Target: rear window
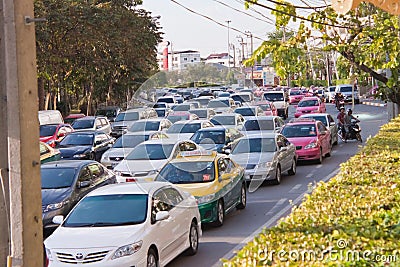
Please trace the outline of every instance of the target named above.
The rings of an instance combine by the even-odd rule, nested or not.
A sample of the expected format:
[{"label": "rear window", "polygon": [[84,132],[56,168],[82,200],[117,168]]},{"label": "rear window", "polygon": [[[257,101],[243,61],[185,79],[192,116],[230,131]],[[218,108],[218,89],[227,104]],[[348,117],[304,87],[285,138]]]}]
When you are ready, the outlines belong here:
[{"label": "rear window", "polygon": [[350,86],[346,86],[348,87],[340,87],[339,90],[341,92],[352,92],[352,87]]},{"label": "rear window", "polygon": [[299,137],[309,137],[316,136],[316,133],[315,124],[296,124],[294,125],[288,125],[284,127],[281,133],[286,137],[288,138]]},{"label": "rear window", "polygon": [[284,97],[283,93],[265,93],[264,95],[264,99],[270,101],[284,101]]}]

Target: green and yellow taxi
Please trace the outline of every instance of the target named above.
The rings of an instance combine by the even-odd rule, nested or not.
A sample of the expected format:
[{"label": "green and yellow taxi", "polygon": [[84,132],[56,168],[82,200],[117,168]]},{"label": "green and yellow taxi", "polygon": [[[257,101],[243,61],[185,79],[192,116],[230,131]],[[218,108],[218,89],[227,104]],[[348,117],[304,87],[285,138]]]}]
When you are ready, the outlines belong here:
[{"label": "green and yellow taxi", "polygon": [[166,180],[176,185],[196,197],[199,207],[202,223],[212,223],[219,227],[224,223],[225,214],[235,209],[244,209],[246,206],[246,184],[244,178],[244,169],[225,155],[212,151],[195,150],[191,151],[181,152],[178,156],[167,163],[160,171],[155,180],[162,181]]},{"label": "green and yellow taxi", "polygon": [[40,158],[41,164],[52,161],[60,160],[60,153],[58,149],[55,149],[51,147],[47,144],[43,142],[40,141]]}]

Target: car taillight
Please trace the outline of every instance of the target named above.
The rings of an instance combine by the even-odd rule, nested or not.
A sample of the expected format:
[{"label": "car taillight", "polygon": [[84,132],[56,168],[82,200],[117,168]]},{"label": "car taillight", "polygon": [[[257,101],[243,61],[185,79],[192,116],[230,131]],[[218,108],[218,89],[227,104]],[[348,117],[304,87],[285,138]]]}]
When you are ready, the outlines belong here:
[{"label": "car taillight", "polygon": [[135,182],[137,181],[133,178],[126,178],[126,182]]}]

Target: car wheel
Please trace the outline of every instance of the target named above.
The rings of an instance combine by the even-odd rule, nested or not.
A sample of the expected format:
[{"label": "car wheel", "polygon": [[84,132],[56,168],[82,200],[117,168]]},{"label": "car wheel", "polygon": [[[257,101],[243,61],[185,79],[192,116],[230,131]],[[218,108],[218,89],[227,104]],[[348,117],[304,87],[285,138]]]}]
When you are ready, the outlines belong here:
[{"label": "car wheel", "polygon": [[361,142],[362,144],[362,141],[363,143],[362,138],[360,133],[356,133],[356,136],[357,140]]},{"label": "car wheel", "polygon": [[273,181],[275,185],[276,183],[276,185],[280,184],[281,180],[281,169],[280,165],[277,165],[276,170],[275,179]]},{"label": "car wheel", "polygon": [[241,187],[241,190],[240,201],[236,207],[238,209],[244,209],[246,207],[247,199],[247,195],[246,186],[244,182]]},{"label": "car wheel", "polygon": [[320,148],[319,158],[317,159],[317,163],[320,164],[322,163],[323,157],[322,152],[322,148]]},{"label": "car wheel", "polygon": [[145,266],[150,267],[159,267],[158,257],[155,251],[151,248],[152,249],[149,249],[147,257],[147,265]]},{"label": "car wheel", "polygon": [[198,228],[198,227],[194,221],[192,221],[189,232],[189,245],[190,245],[186,252],[186,254],[191,256],[196,254],[198,250],[199,239]]},{"label": "car wheel", "polygon": [[297,163],[296,158],[293,158],[293,160],[291,168],[288,172],[289,175],[295,175],[296,173],[297,167]]},{"label": "car wheel", "polygon": [[329,150],[325,155],[325,157],[330,157],[331,155],[332,148],[332,144],[330,144]]},{"label": "car wheel", "polygon": [[224,204],[222,200],[220,199],[217,204],[217,218],[214,224],[216,226],[222,226],[224,222],[225,213],[224,208]]}]

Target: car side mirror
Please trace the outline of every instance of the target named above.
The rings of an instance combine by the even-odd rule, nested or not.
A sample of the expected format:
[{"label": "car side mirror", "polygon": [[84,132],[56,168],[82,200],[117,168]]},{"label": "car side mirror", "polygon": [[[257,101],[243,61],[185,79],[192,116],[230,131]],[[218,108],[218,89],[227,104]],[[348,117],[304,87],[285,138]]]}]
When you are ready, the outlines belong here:
[{"label": "car side mirror", "polygon": [[95,145],[99,145],[103,143],[99,140],[95,142]]},{"label": "car side mirror", "polygon": [[114,145],[111,143],[110,143],[106,146],[110,148]]},{"label": "car side mirror", "polygon": [[82,182],[78,182],[78,188],[85,188],[90,186],[90,181],[80,181]]},{"label": "car side mirror", "polygon": [[168,219],[170,216],[168,211],[160,211],[156,213],[155,221],[160,221]]},{"label": "car side mirror", "polygon": [[64,220],[64,216],[62,215],[57,215],[53,217],[52,222],[55,224],[60,225]]}]

